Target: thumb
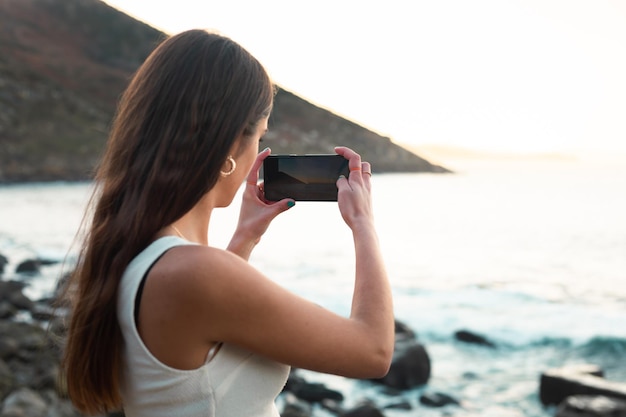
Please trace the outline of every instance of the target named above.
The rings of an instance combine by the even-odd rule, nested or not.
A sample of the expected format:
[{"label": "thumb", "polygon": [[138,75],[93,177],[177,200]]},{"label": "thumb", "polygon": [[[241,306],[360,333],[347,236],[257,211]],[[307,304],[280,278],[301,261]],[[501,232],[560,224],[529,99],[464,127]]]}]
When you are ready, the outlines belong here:
[{"label": "thumb", "polygon": [[294,200],[289,198],[287,198],[277,202],[273,205],[275,213],[275,216],[290,209],[291,208],[296,204]]},{"label": "thumb", "polygon": [[285,211],[295,206],[296,203],[295,200],[291,199],[282,199],[279,205],[281,207],[281,211]]}]

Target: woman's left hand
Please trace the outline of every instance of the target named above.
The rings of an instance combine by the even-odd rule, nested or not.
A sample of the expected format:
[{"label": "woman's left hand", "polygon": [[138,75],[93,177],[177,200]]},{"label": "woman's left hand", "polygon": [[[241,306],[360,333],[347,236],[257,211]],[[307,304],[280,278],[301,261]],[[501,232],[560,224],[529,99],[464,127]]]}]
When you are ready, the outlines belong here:
[{"label": "woman's left hand", "polygon": [[264,160],[272,151],[268,148],[259,153],[248,175],[245,186],[242,198],[242,203],[237,227],[229,245],[227,249],[245,259],[248,259],[253,248],[259,241],[273,219],[279,214],[287,210],[295,205],[295,201],[291,199],[285,199],[275,202],[269,201],[265,199],[263,189],[263,182],[259,183],[259,171]]}]

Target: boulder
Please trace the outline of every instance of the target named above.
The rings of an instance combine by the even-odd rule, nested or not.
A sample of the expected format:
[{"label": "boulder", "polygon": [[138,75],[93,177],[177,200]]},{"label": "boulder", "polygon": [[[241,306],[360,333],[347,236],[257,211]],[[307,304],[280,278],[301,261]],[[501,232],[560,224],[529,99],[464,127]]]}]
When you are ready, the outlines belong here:
[{"label": "boulder", "polygon": [[20,386],[26,386],[38,389],[50,388],[54,389],[58,378],[60,353],[59,349],[51,345],[45,330],[39,326],[31,323],[0,321],[0,352],[2,360],[4,360],[11,370],[15,379],[15,383]]},{"label": "boulder", "polygon": [[321,407],[326,410],[335,415],[340,415],[343,411],[343,410],[341,402],[334,400],[328,399],[324,399],[320,404]]},{"label": "boulder", "polygon": [[60,261],[56,259],[48,258],[41,258],[41,257],[37,259],[39,262],[41,267],[42,266],[47,266],[56,265],[60,263]]},{"label": "boulder", "polygon": [[9,295],[7,300],[18,310],[30,311],[34,306],[33,300],[31,300],[20,291],[16,291]]},{"label": "boulder", "polygon": [[8,395],[12,391],[14,384],[14,380],[13,373],[5,362],[0,358],[0,401]]},{"label": "boulder", "polygon": [[492,348],[496,347],[494,343],[490,341],[485,337],[476,333],[466,330],[460,330],[454,333],[455,339],[462,342],[479,345]]},{"label": "boulder", "polygon": [[3,340],[7,341],[13,339],[18,346],[18,349],[22,351],[37,351],[42,350],[47,342],[46,337],[46,330],[41,327],[41,326],[30,323],[22,322],[0,321],[0,340]]},{"label": "boulder", "polygon": [[0,300],[0,320],[8,319],[14,317],[17,313],[17,309],[12,305],[14,304],[7,302],[9,301]]},{"label": "boulder", "polygon": [[402,322],[395,320],[395,342],[406,340],[413,340],[417,339],[417,336],[413,330],[409,326]]},{"label": "boulder", "polygon": [[38,259],[29,259],[22,262],[18,265],[16,269],[16,273],[21,274],[35,275],[40,273],[40,267],[42,266],[42,262]]},{"label": "boulder", "polygon": [[38,302],[33,304],[31,310],[31,317],[36,320],[43,321],[49,321],[55,318],[57,312],[54,308],[47,304]]},{"label": "boulder", "polygon": [[292,371],[284,390],[290,392],[299,399],[312,403],[321,402],[325,400],[343,401],[344,397],[343,394],[337,391],[327,388],[324,384],[307,382],[304,378],[296,375]]},{"label": "boulder", "polygon": [[5,269],[9,262],[8,258],[1,254],[0,255],[0,276],[4,273]]},{"label": "boulder", "polygon": [[419,400],[421,404],[431,407],[444,407],[450,405],[460,405],[460,402],[451,396],[447,394],[436,392],[426,392],[421,395]]},{"label": "boulder", "polygon": [[374,380],[389,387],[401,390],[406,390],[426,384],[430,377],[431,369],[431,363],[430,358],[424,346],[415,340],[405,340],[401,341],[396,341],[392,362],[388,373],[382,378]]},{"label": "boulder", "polygon": [[285,402],[281,413],[281,417],[312,417],[313,411],[311,403],[305,401],[297,398],[296,396],[290,393],[286,393],[284,397]]},{"label": "boulder", "polygon": [[292,388],[291,392],[300,399],[313,403],[314,402],[321,402],[325,400],[343,401],[344,397],[342,393],[328,388],[324,384],[318,383],[313,383],[305,382],[307,383],[300,384]]},{"label": "boulder", "polygon": [[21,294],[23,289],[25,288],[26,284],[19,281],[12,280],[8,281],[0,281],[0,300],[6,300],[10,298],[11,294],[18,292]]},{"label": "boulder", "polygon": [[407,400],[398,400],[398,401],[388,404],[384,407],[385,409],[396,410],[408,411],[413,409],[413,407],[409,401]]},{"label": "boulder", "polygon": [[[66,398],[60,398],[56,392],[48,389],[40,392],[40,393],[48,405],[48,412],[46,417],[83,417],[84,415],[78,412],[74,407],[70,400]],[[109,413],[106,417],[124,417],[124,414],[120,413]]]},{"label": "boulder", "polygon": [[19,345],[18,341],[14,338],[0,333],[0,360],[6,360],[15,356],[19,350]]},{"label": "boulder", "polygon": [[603,378],[603,372],[598,366],[587,364],[553,369],[544,372],[541,376],[540,385],[540,396],[541,402],[545,405],[558,405],[569,396],[580,395],[599,395],[622,399],[626,399],[626,383],[609,381]]},{"label": "boulder", "polygon": [[414,387],[423,385],[429,380],[431,371],[431,363],[430,358],[424,346],[418,342],[415,332],[402,322],[396,320],[395,325],[395,339],[394,352],[389,371],[384,377],[372,380],[394,390],[406,390]]},{"label": "boulder", "polygon": [[554,417],[626,417],[626,400],[622,400],[603,396],[591,396],[579,395],[567,397],[558,407]]},{"label": "boulder", "polygon": [[384,417],[384,415],[380,409],[376,405],[369,401],[356,405],[356,406],[341,413],[341,417]]},{"label": "boulder", "polygon": [[0,414],[4,417],[47,417],[48,405],[39,393],[27,388],[20,388],[7,396],[0,410]]},{"label": "boulder", "polygon": [[30,310],[33,306],[34,302],[23,294],[24,283],[17,281],[0,281],[0,302],[4,301],[9,303],[17,309],[20,310]]}]

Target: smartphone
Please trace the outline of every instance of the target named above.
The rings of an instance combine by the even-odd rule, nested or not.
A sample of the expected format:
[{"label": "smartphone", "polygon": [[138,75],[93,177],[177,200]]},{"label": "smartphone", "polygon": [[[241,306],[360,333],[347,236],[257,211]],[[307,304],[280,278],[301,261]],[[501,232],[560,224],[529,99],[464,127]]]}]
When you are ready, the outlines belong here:
[{"label": "smartphone", "polygon": [[298,201],[337,201],[338,192],[336,182],[340,175],[349,176],[348,160],[338,154],[305,154],[303,155],[270,155],[264,160],[263,167],[264,193],[267,200],[277,201],[287,197]]}]

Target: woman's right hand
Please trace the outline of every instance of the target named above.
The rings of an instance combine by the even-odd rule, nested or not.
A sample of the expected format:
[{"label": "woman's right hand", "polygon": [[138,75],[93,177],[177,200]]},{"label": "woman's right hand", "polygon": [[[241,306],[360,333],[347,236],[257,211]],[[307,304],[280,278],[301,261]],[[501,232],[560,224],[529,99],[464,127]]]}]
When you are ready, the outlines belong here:
[{"label": "woman's right hand", "polygon": [[239,255],[244,259],[248,259],[253,248],[260,240],[274,218],[281,213],[287,210],[295,205],[295,201],[291,199],[284,199],[277,202],[269,201],[265,199],[263,191],[263,183],[259,183],[259,171],[264,161],[271,152],[270,148],[266,148],[258,154],[256,159],[248,175],[246,185],[243,193],[238,224],[232,239],[227,249]]},{"label": "woman's right hand", "polygon": [[334,151],[349,161],[349,177],[342,176],[338,179],[336,184],[338,189],[338,205],[343,218],[349,227],[353,230],[358,225],[364,222],[371,224],[373,221],[373,217],[371,195],[371,166],[369,162],[362,162],[360,155],[351,149],[346,147],[336,147]]}]

